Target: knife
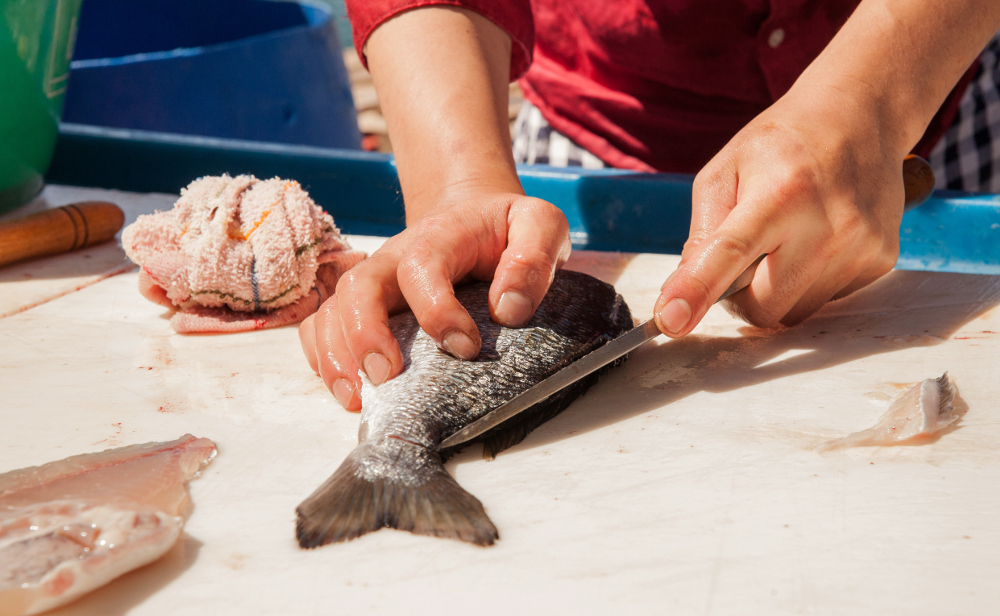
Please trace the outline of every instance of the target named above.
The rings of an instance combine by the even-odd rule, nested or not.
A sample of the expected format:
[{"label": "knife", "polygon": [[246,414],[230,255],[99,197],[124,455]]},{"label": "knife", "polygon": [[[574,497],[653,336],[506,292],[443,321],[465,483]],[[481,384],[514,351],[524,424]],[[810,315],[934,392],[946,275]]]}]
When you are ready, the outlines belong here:
[{"label": "knife", "polygon": [[[649,319],[627,332],[561,369],[442,441],[437,448],[441,450],[465,443],[477,437],[546,399],[570,385],[627,354],[660,334],[653,318]],[[927,161],[914,155],[908,155],[903,165],[905,194],[904,213],[925,202],[934,188],[934,173]],[[749,286],[760,263],[766,255],[761,255],[748,267],[739,276],[715,302],[721,301]]]},{"label": "knife", "polygon": [[[439,444],[439,450],[461,444],[473,439],[599,369],[620,358],[660,334],[654,319],[650,319],[563,368],[447,438]],[[759,264],[766,255],[760,255],[716,301],[720,301],[749,286]]]}]

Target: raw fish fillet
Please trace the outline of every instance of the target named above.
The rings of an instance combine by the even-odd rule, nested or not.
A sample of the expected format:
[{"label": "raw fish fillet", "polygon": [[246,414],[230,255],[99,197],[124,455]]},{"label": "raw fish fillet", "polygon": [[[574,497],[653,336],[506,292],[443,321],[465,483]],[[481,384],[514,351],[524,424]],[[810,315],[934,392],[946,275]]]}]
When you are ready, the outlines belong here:
[{"label": "raw fish fillet", "polygon": [[947,372],[937,379],[926,379],[905,392],[893,401],[886,412],[873,427],[827,443],[821,449],[830,449],[855,446],[885,446],[917,441],[931,436],[958,419],[958,415],[953,406],[953,402],[957,391]]},{"label": "raw fish fillet", "polygon": [[148,443],[77,456],[0,475],[0,616],[35,614],[68,602],[127,572],[156,560],[173,546],[192,508],[186,485],[217,452],[211,440],[186,435],[174,441]]}]

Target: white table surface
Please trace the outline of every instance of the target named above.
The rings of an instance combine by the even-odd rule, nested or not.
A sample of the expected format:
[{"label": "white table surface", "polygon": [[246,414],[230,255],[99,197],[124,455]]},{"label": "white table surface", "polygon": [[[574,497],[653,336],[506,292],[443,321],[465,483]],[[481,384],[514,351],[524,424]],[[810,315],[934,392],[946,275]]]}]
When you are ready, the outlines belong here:
[{"label": "white table surface", "polygon": [[[0,472],[126,444],[173,439],[187,432],[214,439],[221,453],[191,489],[196,508],[178,545],[158,562],[127,575],[54,614],[385,614],[638,613],[663,614],[988,614],[1000,605],[1000,381],[997,377],[1000,277],[898,271],[791,330],[766,332],[746,327],[717,307],[686,340],[644,346],[568,410],[489,463],[472,447],[447,464],[450,473],[485,505],[502,538],[491,549],[385,529],[348,543],[303,552],[294,541],[294,507],[335,469],[355,445],[359,416],[343,411],[302,359],[295,327],[232,335],[184,336],[170,330],[167,311],[137,294],[135,269],[108,277],[108,269],[121,268],[121,249],[101,246],[101,267],[80,267],[81,253],[26,263],[0,273],[0,463]],[[965,416],[931,444],[817,453],[816,444],[871,426],[900,387],[947,371],[955,378]],[[570,265],[614,283],[638,316],[646,314],[677,256],[576,253]],[[32,210],[95,197],[119,202],[131,222],[137,214],[169,207],[172,197],[50,186]],[[356,247],[371,251],[378,238],[350,238]]]}]

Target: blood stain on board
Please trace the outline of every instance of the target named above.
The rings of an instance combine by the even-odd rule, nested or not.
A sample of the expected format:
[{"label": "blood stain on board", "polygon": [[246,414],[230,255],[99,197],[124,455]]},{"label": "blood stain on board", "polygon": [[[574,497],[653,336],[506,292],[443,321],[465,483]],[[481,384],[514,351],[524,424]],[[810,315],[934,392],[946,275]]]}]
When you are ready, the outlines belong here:
[{"label": "blood stain on board", "polygon": [[111,447],[119,446],[123,433],[122,422],[115,422],[110,424],[115,431],[115,433],[108,437],[92,444],[95,446],[102,443],[106,443]]},{"label": "blood stain on board", "polygon": [[166,349],[161,348],[157,351],[156,355],[156,359],[160,364],[164,365],[168,365],[172,364],[173,359],[171,353]]},{"label": "blood stain on board", "polygon": [[238,571],[244,569],[246,561],[249,559],[249,555],[241,553],[235,552],[227,559],[225,563],[227,567],[235,571]]}]

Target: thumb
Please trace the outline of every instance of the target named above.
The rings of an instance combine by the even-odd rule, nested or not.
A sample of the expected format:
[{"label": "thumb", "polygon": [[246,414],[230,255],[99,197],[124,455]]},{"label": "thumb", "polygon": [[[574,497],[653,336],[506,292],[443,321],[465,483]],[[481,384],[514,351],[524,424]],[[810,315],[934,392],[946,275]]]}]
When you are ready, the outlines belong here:
[{"label": "thumb", "polygon": [[686,245],[678,269],[668,277],[654,306],[655,319],[660,331],[671,337],[680,337],[689,333],[700,321],[711,306],[741,273],[764,253],[778,231],[775,226],[769,224],[765,211],[754,207],[752,196],[745,207],[737,208],[737,179],[734,171],[709,165],[704,176],[699,173],[693,192],[692,237]]}]

